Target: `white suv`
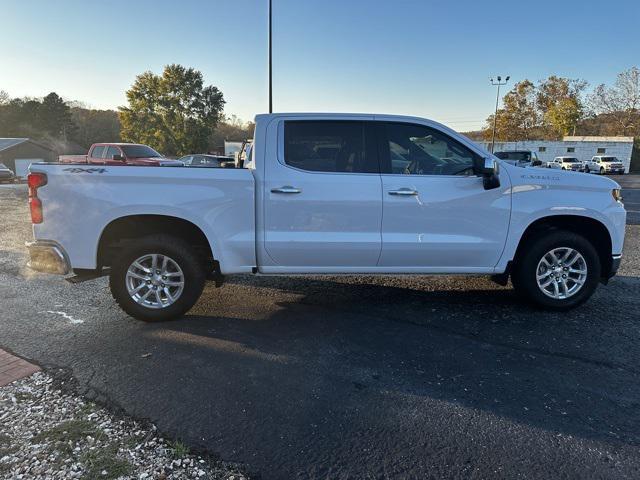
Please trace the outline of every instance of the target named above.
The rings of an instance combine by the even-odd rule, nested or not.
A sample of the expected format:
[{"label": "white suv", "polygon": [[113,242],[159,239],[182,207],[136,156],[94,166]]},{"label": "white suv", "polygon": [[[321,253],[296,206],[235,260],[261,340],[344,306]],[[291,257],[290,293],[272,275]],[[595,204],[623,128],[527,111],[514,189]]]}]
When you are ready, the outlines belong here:
[{"label": "white suv", "polygon": [[595,156],[589,161],[585,162],[585,172],[590,173],[597,173],[602,175],[609,173],[625,174],[625,168],[622,162],[613,156]]}]

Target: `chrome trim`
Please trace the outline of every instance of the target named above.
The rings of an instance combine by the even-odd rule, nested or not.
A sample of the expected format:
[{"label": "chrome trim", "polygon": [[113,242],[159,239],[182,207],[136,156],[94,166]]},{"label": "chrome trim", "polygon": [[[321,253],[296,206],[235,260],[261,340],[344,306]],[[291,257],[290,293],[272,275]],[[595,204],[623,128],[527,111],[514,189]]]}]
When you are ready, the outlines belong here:
[{"label": "chrome trim", "polygon": [[68,257],[64,249],[56,241],[41,240],[37,240],[32,242],[26,242],[25,245],[29,252],[30,260],[27,264],[28,267],[35,271],[46,273],[62,275],[68,275],[71,271],[71,265]]},{"label": "chrome trim", "polygon": [[391,190],[387,193],[390,195],[399,196],[413,196],[418,195],[418,191],[416,190],[411,189],[407,188],[400,188],[402,189],[395,190]]},{"label": "chrome trim", "polygon": [[272,188],[270,193],[296,194],[301,193],[301,190],[297,188],[290,186],[284,186],[282,187],[276,188]]}]

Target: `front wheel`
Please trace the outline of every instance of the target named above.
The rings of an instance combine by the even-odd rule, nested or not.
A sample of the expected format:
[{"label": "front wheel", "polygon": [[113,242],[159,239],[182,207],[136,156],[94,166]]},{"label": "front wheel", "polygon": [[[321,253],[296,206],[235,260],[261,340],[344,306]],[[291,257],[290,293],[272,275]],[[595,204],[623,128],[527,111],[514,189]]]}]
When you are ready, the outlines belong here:
[{"label": "front wheel", "polygon": [[538,305],[549,309],[564,310],[577,306],[588,300],[595,290],[600,278],[601,266],[598,254],[592,244],[583,236],[567,231],[557,230],[550,233],[542,233],[530,239],[523,247],[524,252],[519,257],[514,266],[512,281],[517,293]]},{"label": "front wheel", "polygon": [[590,170],[588,166],[584,166],[586,167],[584,169],[585,173],[590,173]]},{"label": "front wheel", "polygon": [[600,170],[600,175],[604,175],[605,171],[603,167],[601,167]]},{"label": "front wheel", "polygon": [[113,297],[123,310],[134,318],[145,321],[161,321],[179,318],[195,304],[204,288],[205,274],[202,261],[193,251],[187,243],[176,237],[164,235],[156,235],[133,240],[126,246],[112,265],[109,284]]}]

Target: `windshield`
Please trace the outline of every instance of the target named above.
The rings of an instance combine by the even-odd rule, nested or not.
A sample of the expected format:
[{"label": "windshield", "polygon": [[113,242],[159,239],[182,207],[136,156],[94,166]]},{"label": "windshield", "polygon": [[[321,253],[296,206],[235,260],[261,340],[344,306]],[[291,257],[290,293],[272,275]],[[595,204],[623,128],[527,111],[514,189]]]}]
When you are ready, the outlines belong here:
[{"label": "windshield", "polygon": [[607,162],[614,162],[618,161],[617,158],[618,157],[602,157],[601,160]]},{"label": "windshield", "polygon": [[496,152],[495,155],[499,158],[505,160],[511,160],[522,161],[529,162],[531,157],[529,152]]},{"label": "windshield", "polygon": [[565,158],[561,160],[565,163],[577,163],[580,161],[576,158]]},{"label": "windshield", "polygon": [[127,158],[153,158],[162,157],[162,155],[151,148],[145,145],[122,145],[121,148]]}]

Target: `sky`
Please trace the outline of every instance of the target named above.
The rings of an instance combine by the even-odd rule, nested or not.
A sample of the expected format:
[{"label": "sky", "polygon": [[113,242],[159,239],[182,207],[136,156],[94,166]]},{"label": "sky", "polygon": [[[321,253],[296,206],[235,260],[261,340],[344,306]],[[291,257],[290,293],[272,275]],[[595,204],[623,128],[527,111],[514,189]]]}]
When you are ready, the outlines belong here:
[{"label": "sky", "polygon": [[[640,63],[640,0],[579,1],[575,0],[498,1],[386,0],[273,0],[273,99],[275,112],[358,112],[414,115],[434,119],[463,132],[480,128],[494,108],[496,90],[489,82],[490,76],[511,75],[510,85],[526,77],[536,82],[552,74],[586,80],[592,85],[613,83],[618,73]],[[0,59],[0,88],[14,97],[42,97],[53,90],[68,100],[80,101],[94,108],[115,108],[126,103],[125,92],[140,73],[149,70],[159,74],[165,64],[178,63],[202,71],[206,83],[220,87],[226,100],[225,113],[246,121],[268,110],[267,69],[267,0],[81,0],[1,0]]]}]

